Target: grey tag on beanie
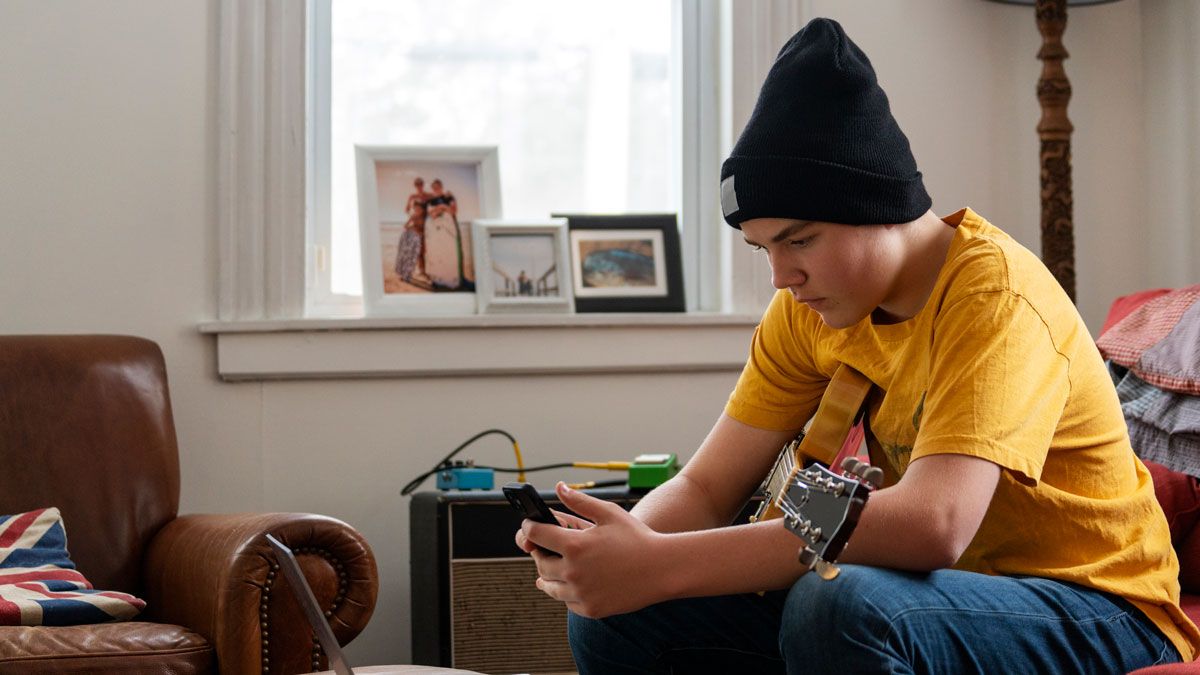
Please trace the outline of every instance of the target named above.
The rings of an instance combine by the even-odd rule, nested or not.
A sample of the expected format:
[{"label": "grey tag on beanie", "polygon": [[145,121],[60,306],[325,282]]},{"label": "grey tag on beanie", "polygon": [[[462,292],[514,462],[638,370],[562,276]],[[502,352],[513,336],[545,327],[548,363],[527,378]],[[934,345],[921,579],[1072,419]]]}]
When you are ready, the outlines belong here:
[{"label": "grey tag on beanie", "polygon": [[721,181],[720,192],[721,205],[723,213],[723,217],[727,218],[739,210],[735,188],[735,175],[729,175]]}]

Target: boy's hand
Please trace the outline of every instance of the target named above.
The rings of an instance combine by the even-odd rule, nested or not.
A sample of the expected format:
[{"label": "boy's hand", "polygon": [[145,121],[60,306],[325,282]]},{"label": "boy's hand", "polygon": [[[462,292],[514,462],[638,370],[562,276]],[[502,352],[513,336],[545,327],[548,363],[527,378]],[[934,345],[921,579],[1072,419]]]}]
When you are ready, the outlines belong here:
[{"label": "boy's hand", "polygon": [[[617,505],[568,488],[561,481],[555,488],[564,505],[590,521],[557,513],[561,523],[565,515],[573,525],[580,525],[579,530],[526,521],[522,525],[523,541],[518,534],[518,546],[531,553],[537,565],[539,576],[536,586],[551,597],[564,602],[571,611],[581,616],[595,618],[636,610],[667,598],[661,582],[661,570],[653,563],[659,557],[655,550],[665,538]],[[536,549],[537,544],[561,555],[552,555]]]},{"label": "boy's hand", "polygon": [[[571,514],[560,511],[556,509],[550,509],[560,524],[563,528],[580,530],[592,527],[593,523]],[[515,536],[515,542],[518,548],[527,553],[531,553],[537,549],[537,545],[530,542],[527,538],[524,529],[517,529]]]}]

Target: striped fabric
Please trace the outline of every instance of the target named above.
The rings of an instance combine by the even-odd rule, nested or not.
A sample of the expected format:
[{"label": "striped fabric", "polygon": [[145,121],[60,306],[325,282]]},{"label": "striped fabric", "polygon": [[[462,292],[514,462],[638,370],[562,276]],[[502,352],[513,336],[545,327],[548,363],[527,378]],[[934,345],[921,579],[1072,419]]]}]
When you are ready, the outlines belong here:
[{"label": "striped fabric", "polygon": [[1172,470],[1194,476],[1200,476],[1200,397],[1176,393],[1149,384],[1124,367],[1109,361],[1108,366],[1115,383],[1123,414],[1126,420],[1132,445],[1139,457],[1159,463]]},{"label": "striped fabric", "polygon": [[130,619],[145,607],[144,601],[126,593],[94,590],[91,583],[76,569],[68,554],[61,515],[57,508],[47,508],[9,516],[0,516],[0,625],[73,625]]}]

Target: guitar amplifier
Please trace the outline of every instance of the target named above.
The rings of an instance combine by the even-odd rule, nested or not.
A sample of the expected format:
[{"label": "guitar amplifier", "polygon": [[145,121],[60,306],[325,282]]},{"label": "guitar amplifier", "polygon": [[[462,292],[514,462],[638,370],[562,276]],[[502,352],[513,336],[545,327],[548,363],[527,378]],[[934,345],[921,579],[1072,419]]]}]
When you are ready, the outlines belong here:
[{"label": "guitar amplifier", "polygon": [[[425,492],[414,494],[410,506],[412,653],[415,664],[457,668],[498,675],[509,673],[568,673],[576,670],[566,636],[567,611],[563,604],[548,597],[534,586],[537,575],[533,560],[516,548],[513,537],[523,518],[498,490]],[[589,489],[587,493],[631,509],[641,495],[622,487]],[[563,509],[553,491],[540,491],[551,508]]]}]

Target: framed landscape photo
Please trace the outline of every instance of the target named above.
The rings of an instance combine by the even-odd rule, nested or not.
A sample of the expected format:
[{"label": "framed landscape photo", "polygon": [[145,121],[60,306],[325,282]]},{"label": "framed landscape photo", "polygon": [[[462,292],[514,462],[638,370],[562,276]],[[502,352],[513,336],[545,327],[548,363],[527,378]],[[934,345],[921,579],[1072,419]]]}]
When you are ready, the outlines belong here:
[{"label": "framed landscape photo", "polygon": [[580,215],[565,215],[568,222],[573,291],[576,312],[684,312],[685,304],[679,235],[674,214]]},{"label": "framed landscape photo", "polygon": [[470,314],[476,311],[477,276],[471,237],[472,220],[501,217],[498,152],[496,147],[456,146],[356,146],[356,152],[364,310],[367,315]]},{"label": "framed landscape photo", "polygon": [[476,220],[473,224],[473,234],[477,275],[477,304],[480,313],[569,313],[573,311],[571,279],[567,246],[567,221],[561,218],[541,221]]}]

